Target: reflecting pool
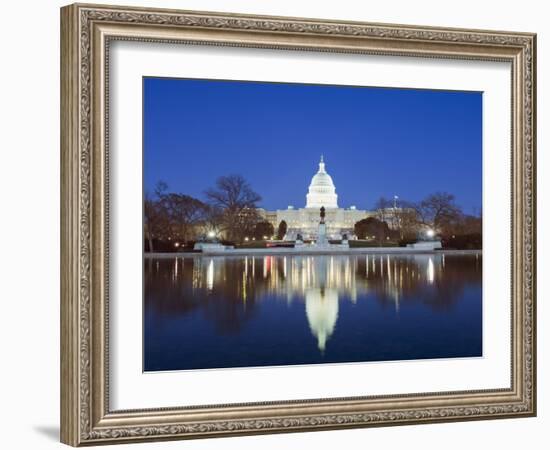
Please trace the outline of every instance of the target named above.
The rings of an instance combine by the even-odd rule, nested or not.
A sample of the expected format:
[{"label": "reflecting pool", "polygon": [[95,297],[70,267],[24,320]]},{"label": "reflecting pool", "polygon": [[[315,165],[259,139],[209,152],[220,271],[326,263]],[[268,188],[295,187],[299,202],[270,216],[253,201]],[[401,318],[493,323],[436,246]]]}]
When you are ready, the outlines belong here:
[{"label": "reflecting pool", "polygon": [[221,257],[194,256],[169,259],[144,259],[144,371],[260,366],[463,357],[482,356],[482,255],[418,254],[412,255],[227,256]]}]

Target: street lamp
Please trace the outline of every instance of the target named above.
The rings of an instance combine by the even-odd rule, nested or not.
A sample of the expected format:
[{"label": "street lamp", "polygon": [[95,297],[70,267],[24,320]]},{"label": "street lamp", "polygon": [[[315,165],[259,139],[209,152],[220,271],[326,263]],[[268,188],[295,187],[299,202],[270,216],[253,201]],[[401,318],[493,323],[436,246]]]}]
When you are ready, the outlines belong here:
[{"label": "street lamp", "polygon": [[210,237],[211,239],[215,237],[216,235],[217,234],[213,231],[209,231],[207,235],[209,239]]},{"label": "street lamp", "polygon": [[432,238],[435,236],[435,231],[432,229],[428,229],[426,232],[427,237]]}]

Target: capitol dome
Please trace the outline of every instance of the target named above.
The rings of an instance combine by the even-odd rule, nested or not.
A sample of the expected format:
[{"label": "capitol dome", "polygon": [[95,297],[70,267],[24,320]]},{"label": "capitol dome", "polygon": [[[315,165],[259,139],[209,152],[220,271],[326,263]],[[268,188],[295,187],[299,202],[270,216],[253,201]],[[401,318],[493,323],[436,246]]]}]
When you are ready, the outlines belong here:
[{"label": "capitol dome", "polygon": [[312,178],[306,198],[306,208],[320,208],[324,206],[326,208],[338,208],[336,190],[331,176],[326,172],[323,157],[321,156],[318,172]]}]

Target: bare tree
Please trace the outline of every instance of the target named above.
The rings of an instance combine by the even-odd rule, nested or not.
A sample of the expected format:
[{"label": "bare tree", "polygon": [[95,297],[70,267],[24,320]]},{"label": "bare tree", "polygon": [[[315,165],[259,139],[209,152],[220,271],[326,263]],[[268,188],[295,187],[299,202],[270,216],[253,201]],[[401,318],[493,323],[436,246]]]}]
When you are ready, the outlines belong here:
[{"label": "bare tree", "polygon": [[397,203],[397,198],[391,200],[381,197],[375,205],[376,217],[381,221],[388,223],[392,230],[398,232],[401,239],[408,238],[416,235],[418,228],[418,220],[416,210],[416,206],[412,203],[404,200],[400,200]]},{"label": "bare tree", "polygon": [[168,231],[169,225],[167,216],[162,204],[162,200],[169,185],[160,180],[155,187],[154,196],[147,192],[144,194],[144,228],[147,238],[150,252],[154,252],[154,246],[153,242],[155,238],[162,238]]},{"label": "bare tree", "polygon": [[257,212],[256,208],[245,207],[237,216],[234,222],[233,235],[232,239],[239,241],[243,241],[245,237],[254,236],[255,227],[258,222],[262,220],[261,216]]},{"label": "bare tree", "polygon": [[257,203],[261,200],[261,196],[253,190],[248,182],[240,175],[220,176],[216,181],[215,187],[207,190],[205,194],[211,206],[223,211],[223,227],[228,239],[241,241],[245,236],[252,233],[254,226],[260,219],[257,210]]},{"label": "bare tree", "polygon": [[223,210],[217,207],[205,203],[205,209],[203,221],[202,223],[203,227],[202,234],[207,234],[212,231],[217,235],[223,230],[223,225],[224,217]]},{"label": "bare tree", "polygon": [[154,252],[153,238],[156,225],[157,218],[156,209],[156,205],[155,201],[151,198],[150,194],[146,193],[144,200],[144,230],[146,234],[148,242],[150,252]]},{"label": "bare tree", "polygon": [[388,216],[392,206],[392,202],[384,197],[380,197],[376,203],[375,206],[376,215],[378,220],[384,222],[388,222],[389,217]]},{"label": "bare tree", "polygon": [[197,226],[205,219],[206,213],[206,205],[199,200],[187,195],[174,193],[164,194],[160,201],[169,221],[171,230],[171,234],[174,238],[185,242],[192,238],[196,237],[194,232]]},{"label": "bare tree", "polygon": [[419,222],[426,226],[430,226],[440,232],[443,232],[459,220],[462,214],[460,209],[455,203],[455,199],[454,195],[444,192],[437,192],[430,195],[416,205],[416,210],[419,218]]},{"label": "bare tree", "polygon": [[398,229],[401,239],[410,240],[415,239],[418,233],[419,229],[419,221],[417,211],[414,204],[412,202],[402,201],[400,204],[400,209],[397,213],[399,217],[398,220],[399,227]]},{"label": "bare tree", "polygon": [[160,180],[156,183],[154,192],[157,199],[161,199],[164,196],[168,189],[168,185],[165,181],[161,180]]},{"label": "bare tree", "polygon": [[383,197],[379,199],[375,206],[377,219],[388,223],[392,229],[398,232],[401,239],[407,241],[416,239],[422,231],[429,227],[434,230],[444,239],[469,239],[466,245],[480,245],[482,230],[481,214],[478,217],[464,214],[461,209],[455,202],[455,196],[446,192],[436,192],[429,195],[421,201],[416,203],[400,200],[395,203]]},{"label": "bare tree", "polygon": [[155,187],[155,192],[154,196],[147,192],[145,193],[143,201],[143,208],[144,230],[146,235],[150,253],[154,251],[153,239],[162,239],[169,235],[170,229],[170,225],[168,216],[163,204],[162,205],[162,200],[166,194],[165,193],[169,186],[163,181],[159,181]]},{"label": "bare tree", "polygon": [[167,193],[168,186],[164,181],[159,181],[154,188],[154,196],[146,192],[144,200],[144,229],[150,253],[154,251],[154,239],[165,240],[180,240],[185,242],[194,236],[194,232],[201,222],[205,220],[207,205],[197,199],[183,194],[173,193]]}]

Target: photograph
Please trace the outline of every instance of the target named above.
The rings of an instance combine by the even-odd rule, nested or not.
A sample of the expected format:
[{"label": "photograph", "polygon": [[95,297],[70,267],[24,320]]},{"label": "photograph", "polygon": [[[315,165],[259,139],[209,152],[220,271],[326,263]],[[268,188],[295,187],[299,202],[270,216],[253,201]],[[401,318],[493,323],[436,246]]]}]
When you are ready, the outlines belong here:
[{"label": "photograph", "polygon": [[482,234],[483,178],[483,92],[362,86],[143,76],[143,372],[353,363],[483,357]]},{"label": "photograph", "polygon": [[[542,30],[542,15],[499,6],[511,20],[482,4],[446,15],[436,7],[362,8],[357,3],[347,12],[301,6],[242,8],[174,5],[164,8],[144,3],[134,6],[76,4],[61,6],[54,38],[60,70],[51,72],[59,89],[59,115],[47,114],[43,132],[16,132],[16,141],[57,131],[59,171],[25,160],[26,169],[59,175],[58,210],[41,201],[32,204],[59,215],[59,302],[56,320],[40,314],[36,320],[58,324],[59,360],[42,354],[56,364],[59,392],[59,440],[73,446],[137,443],[227,437],[239,448],[243,436],[256,448],[283,434],[322,435],[322,448],[336,429],[339,436],[358,428],[380,428],[368,433],[373,445],[388,445],[387,430],[408,444],[414,428],[429,430],[416,437],[430,448],[448,444],[449,425],[465,430],[457,448],[473,448],[489,435],[516,449],[532,427],[509,434],[511,419],[537,417],[537,317],[541,317],[537,301],[537,121],[537,31]],[[12,223],[35,228],[39,214],[21,196],[10,195],[36,218]],[[34,87],[39,80],[34,65],[23,85]],[[15,231],[12,235],[37,246],[32,233]],[[55,183],[43,183],[28,198],[33,199]],[[30,252],[14,252],[28,261]]]}]

